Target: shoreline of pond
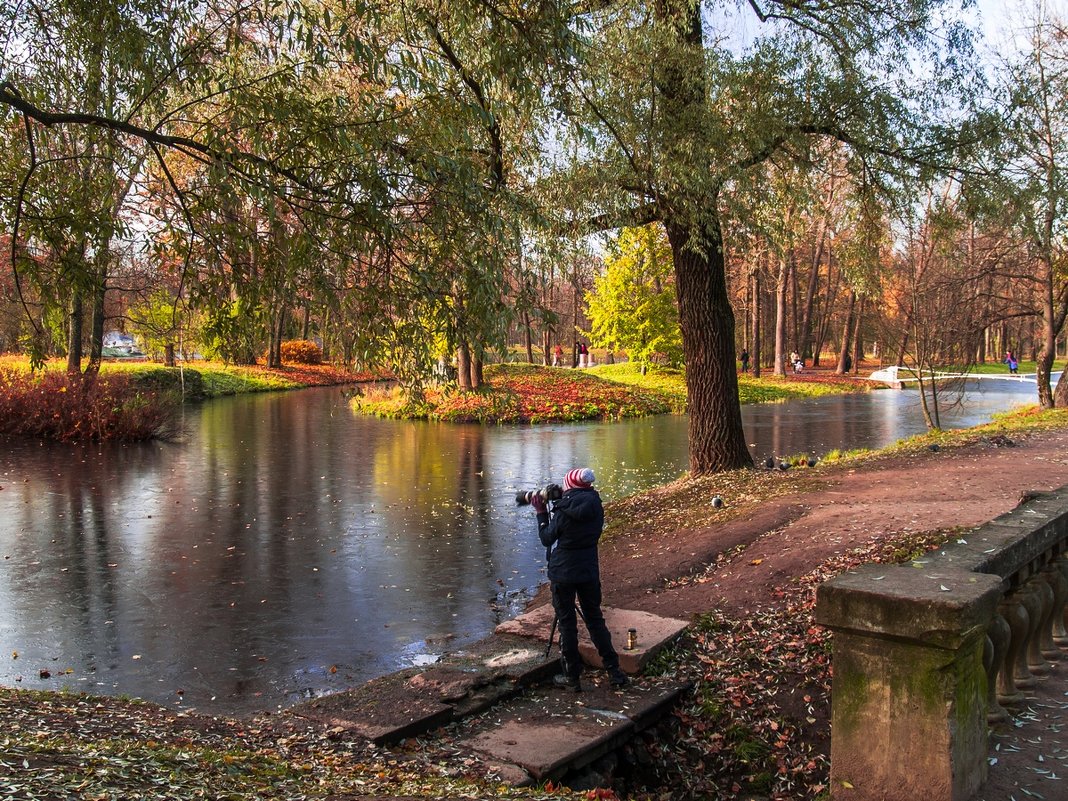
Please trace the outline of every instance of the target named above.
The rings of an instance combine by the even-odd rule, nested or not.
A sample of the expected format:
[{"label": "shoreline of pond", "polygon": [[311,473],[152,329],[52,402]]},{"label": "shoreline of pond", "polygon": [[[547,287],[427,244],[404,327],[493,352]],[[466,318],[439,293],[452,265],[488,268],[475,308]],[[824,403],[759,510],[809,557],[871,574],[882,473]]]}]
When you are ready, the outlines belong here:
[{"label": "shoreline of pond", "polygon": [[[224,787],[255,796],[273,781],[282,781],[293,791],[305,787],[342,794],[356,785],[362,793],[430,798],[454,792],[473,792],[482,798],[583,798],[587,794],[543,787],[506,790],[484,776],[488,766],[452,749],[446,737],[444,751],[422,739],[391,749],[376,747],[287,718],[285,713],[237,718],[203,716],[195,711],[175,713],[155,704],[114,698],[8,689],[0,692],[0,702],[10,726],[3,752],[16,755],[11,781],[24,781],[33,771],[52,771],[54,788],[84,784],[98,793],[119,785],[127,793],[175,769],[175,750],[183,751],[183,788],[170,788],[175,801],[195,797],[199,789]],[[781,692],[824,680],[823,638],[804,634],[805,616],[793,607],[788,616],[761,614],[757,629],[715,617],[704,621],[673,655],[670,670],[704,672],[714,664],[719,684],[698,690],[681,714],[681,727],[672,741],[660,744],[665,755],[690,753],[689,761],[715,758],[719,773],[735,777],[738,789],[724,798],[751,791],[762,773],[753,766],[756,753],[800,759],[795,776],[802,798],[815,798],[826,781],[825,743],[816,732],[794,726],[791,715],[774,705],[776,696],[754,703],[770,686]],[[923,435],[831,465],[839,476],[846,474],[857,480],[895,464],[914,465],[920,460],[939,472],[995,454],[1010,461],[1030,438],[1060,437],[1068,426],[1068,411],[1037,412],[1032,408],[971,429]],[[673,519],[672,526],[706,526],[708,490],[730,484],[728,508],[739,511],[766,503],[789,487],[816,502],[826,477],[817,471],[741,471],[736,475],[676,482],[651,493],[617,502],[613,510],[617,517],[648,508],[652,493],[658,506],[689,506],[693,516]],[[749,693],[733,726],[738,736],[728,741],[703,738],[699,730],[723,731],[725,708],[712,700],[721,692]],[[880,544],[884,559],[903,548],[935,548],[940,540],[915,533]],[[755,674],[747,667],[751,658],[780,658],[801,659],[784,672],[778,668]],[[821,696],[806,707],[816,729],[827,726]],[[844,569],[874,554],[865,550],[838,559],[833,570]],[[630,531],[624,519],[611,538],[645,537],[640,528]],[[704,781],[699,771],[688,779],[678,770],[674,781]],[[731,648],[711,647],[726,636]],[[820,581],[828,575],[827,567],[814,572]],[[774,603],[798,603],[792,594]]]},{"label": "shoreline of pond", "polygon": [[[286,364],[280,368],[228,365],[218,362],[192,361],[171,368],[154,362],[109,360],[102,364],[101,375],[112,384],[107,402],[109,421],[92,427],[79,419],[79,414],[100,416],[85,403],[73,400],[80,377],[65,372],[64,364],[55,359],[35,375],[24,357],[0,355],[0,395],[9,418],[26,418],[8,426],[7,435],[27,435],[62,441],[168,439],[177,435],[173,424],[167,422],[167,407],[176,396],[183,404],[236,395],[329,386],[354,386],[346,395],[355,412],[392,419],[491,424],[519,423],[533,425],[597,420],[610,421],[686,412],[686,389],[684,371],[654,367],[644,370],[628,362],[577,370],[519,363],[487,365],[485,387],[466,391],[449,384],[431,384],[417,400],[398,387],[383,390],[377,386],[393,380],[388,374],[354,371],[328,364]],[[841,376],[828,369],[812,368],[799,375],[754,377],[738,374],[739,398],[741,405],[827,395],[870,391],[874,386],[859,377]],[[42,426],[31,421],[31,407],[43,403],[55,407],[52,418],[65,418],[63,425]],[[41,380],[50,384],[42,392]]]}]

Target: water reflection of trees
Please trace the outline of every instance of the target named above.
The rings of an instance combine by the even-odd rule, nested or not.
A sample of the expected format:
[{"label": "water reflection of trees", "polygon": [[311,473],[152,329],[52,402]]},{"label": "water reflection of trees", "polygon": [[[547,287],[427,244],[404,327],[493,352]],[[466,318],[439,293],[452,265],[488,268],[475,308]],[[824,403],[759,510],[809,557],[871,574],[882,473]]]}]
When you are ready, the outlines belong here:
[{"label": "water reflection of trees", "polygon": [[[0,683],[35,665],[22,642],[39,641],[41,660],[56,657],[83,676],[117,685],[117,690],[166,701],[181,687],[186,702],[208,708],[211,695],[236,697],[219,710],[272,706],[287,693],[308,689],[341,689],[347,683],[392,669],[429,639],[482,637],[493,623],[492,601],[536,586],[543,577],[544,559],[530,508],[515,508],[514,492],[557,480],[571,467],[592,466],[608,499],[677,477],[687,465],[684,418],[538,427],[489,427],[400,422],[354,417],[336,390],[218,400],[198,408],[182,444],[90,447],[19,445],[6,453],[0,500],[0,544],[11,557],[0,572],[0,639],[28,657],[0,670]],[[833,448],[902,437],[901,421],[909,416],[907,392],[747,409],[749,441],[780,456],[805,450],[815,441]]]}]

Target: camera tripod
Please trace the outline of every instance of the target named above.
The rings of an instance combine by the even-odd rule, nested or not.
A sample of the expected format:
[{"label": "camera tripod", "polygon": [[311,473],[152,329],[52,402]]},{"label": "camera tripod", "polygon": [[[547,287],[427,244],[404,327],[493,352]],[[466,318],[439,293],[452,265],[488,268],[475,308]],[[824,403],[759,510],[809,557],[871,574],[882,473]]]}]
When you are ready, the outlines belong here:
[{"label": "camera tripod", "polygon": [[[554,614],[547,646],[545,651],[544,660],[550,658],[551,651],[558,627],[559,617],[554,605]],[[580,607],[576,604],[575,608],[578,618],[582,620],[585,626],[585,618]]]}]

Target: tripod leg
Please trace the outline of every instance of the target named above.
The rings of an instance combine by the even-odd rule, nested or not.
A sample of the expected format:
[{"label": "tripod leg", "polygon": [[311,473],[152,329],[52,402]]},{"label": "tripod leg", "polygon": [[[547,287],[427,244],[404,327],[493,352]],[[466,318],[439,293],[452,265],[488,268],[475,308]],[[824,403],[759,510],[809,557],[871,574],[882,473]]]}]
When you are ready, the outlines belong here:
[{"label": "tripod leg", "polygon": [[548,659],[550,655],[558,624],[558,616],[554,613],[554,617],[551,626],[548,642],[546,649],[544,658]]}]

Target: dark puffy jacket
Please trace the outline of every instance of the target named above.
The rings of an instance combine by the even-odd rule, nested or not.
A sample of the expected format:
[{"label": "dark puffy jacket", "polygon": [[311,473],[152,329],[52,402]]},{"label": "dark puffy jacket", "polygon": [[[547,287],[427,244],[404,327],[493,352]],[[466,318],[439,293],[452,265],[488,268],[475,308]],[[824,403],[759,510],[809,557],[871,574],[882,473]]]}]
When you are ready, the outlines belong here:
[{"label": "dark puffy jacket", "polygon": [[595,490],[576,488],[565,492],[561,498],[554,503],[551,519],[548,513],[538,513],[539,538],[548,549],[555,544],[548,561],[548,577],[550,581],[566,583],[581,583],[599,580],[597,544],[603,530],[604,514],[601,498]]}]

